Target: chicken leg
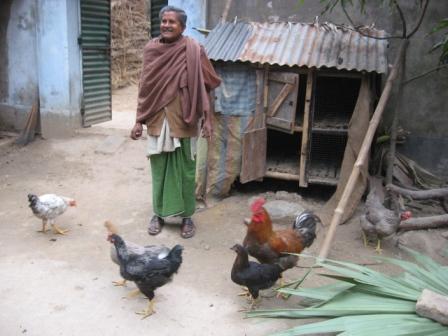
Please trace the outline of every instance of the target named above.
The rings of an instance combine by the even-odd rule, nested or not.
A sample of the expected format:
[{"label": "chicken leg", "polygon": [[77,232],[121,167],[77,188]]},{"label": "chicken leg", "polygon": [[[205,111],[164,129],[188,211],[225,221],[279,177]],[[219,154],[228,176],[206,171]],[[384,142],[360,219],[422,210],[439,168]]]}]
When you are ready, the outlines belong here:
[{"label": "chicken leg", "polygon": [[141,315],[143,315],[142,319],[144,319],[149,316],[150,316],[155,313],[154,306],[154,298],[153,300],[149,300],[149,302],[148,306],[145,310],[138,312],[136,312],[136,314]]},{"label": "chicken leg", "polygon": [[49,230],[47,228],[46,230],[47,221],[48,220],[44,219],[42,221],[42,230],[40,230],[36,231],[39,232],[45,233]]},{"label": "chicken leg", "polygon": [[133,290],[126,295],[127,296],[122,297],[122,299],[131,299],[135,297],[141,293],[139,289],[135,289]]},{"label": "chicken leg", "polygon": [[377,245],[375,249],[375,250],[378,254],[382,254],[381,244],[381,240],[379,237],[377,241]]},{"label": "chicken leg", "polygon": [[363,231],[362,232],[362,236],[364,244],[365,245],[363,246],[367,248],[368,244],[367,237],[366,233]]}]

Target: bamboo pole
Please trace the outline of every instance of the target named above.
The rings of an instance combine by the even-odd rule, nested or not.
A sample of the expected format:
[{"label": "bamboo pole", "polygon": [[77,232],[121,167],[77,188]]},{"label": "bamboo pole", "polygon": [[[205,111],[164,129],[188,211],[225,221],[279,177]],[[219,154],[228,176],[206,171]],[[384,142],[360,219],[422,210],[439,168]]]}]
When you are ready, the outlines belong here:
[{"label": "bamboo pole", "polygon": [[368,155],[373,138],[390,95],[392,89],[392,85],[397,76],[398,70],[401,65],[408,40],[402,40],[393,66],[389,75],[377,106],[369,124],[369,126],[353,169],[345,187],[340,200],[334,212],[329,228],[322,246],[319,253],[319,258],[326,258],[329,252],[330,246],[333,240],[337,227],[340,223],[343,214],[347,205],[349,197],[355,185],[360,173],[360,169],[368,159]]}]

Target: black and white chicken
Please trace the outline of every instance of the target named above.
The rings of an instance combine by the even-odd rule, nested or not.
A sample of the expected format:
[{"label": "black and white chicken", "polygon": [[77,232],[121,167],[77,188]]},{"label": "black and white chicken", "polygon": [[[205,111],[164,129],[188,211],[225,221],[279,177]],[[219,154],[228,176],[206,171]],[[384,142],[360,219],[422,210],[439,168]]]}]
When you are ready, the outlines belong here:
[{"label": "black and white chicken", "polygon": [[[129,254],[141,255],[146,253],[153,257],[162,258],[166,257],[170,251],[170,249],[163,245],[158,246],[156,245],[149,245],[143,246],[135,243],[131,241],[125,240],[124,242]],[[118,231],[115,225],[110,221],[105,221],[104,224],[107,230],[109,235],[118,234]],[[110,256],[112,261],[116,264],[120,266],[120,264],[115,246],[111,243],[110,252]],[[115,286],[125,286],[127,280],[124,279],[119,281],[113,281]]]},{"label": "black and white chicken", "polygon": [[28,194],[29,205],[33,212],[36,217],[42,219],[42,230],[37,231],[45,233],[47,231],[46,226],[48,222],[51,226],[54,232],[60,234],[64,234],[70,230],[61,230],[55,223],[55,218],[59,216],[65,212],[68,207],[76,206],[76,201],[73,199],[68,197],[60,196],[53,194],[46,194],[39,196],[32,194]]},{"label": "black and white chicken", "polygon": [[158,255],[154,255],[154,253],[147,251],[141,254],[130,253],[125,241],[117,234],[109,234],[108,239],[115,247],[121,275],[124,279],[134,282],[138,288],[149,300],[148,308],[136,314],[141,314],[145,318],[155,313],[154,306],[154,293],[156,289],[171,281],[173,276],[178,270],[182,262],[182,255],[183,247],[180,245],[176,245],[170,250],[166,256]]}]

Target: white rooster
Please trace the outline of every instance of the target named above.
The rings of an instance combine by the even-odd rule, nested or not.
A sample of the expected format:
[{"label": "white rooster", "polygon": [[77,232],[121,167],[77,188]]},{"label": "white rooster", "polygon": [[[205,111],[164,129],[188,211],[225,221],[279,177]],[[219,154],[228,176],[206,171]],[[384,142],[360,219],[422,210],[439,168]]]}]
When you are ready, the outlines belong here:
[{"label": "white rooster", "polygon": [[62,214],[67,210],[68,206],[76,206],[76,201],[73,199],[68,197],[60,196],[53,194],[46,194],[39,196],[32,194],[28,194],[29,205],[33,212],[36,217],[42,219],[42,230],[38,231],[44,233],[48,230],[46,228],[47,222],[49,222],[54,232],[60,234],[64,234],[70,230],[61,230],[54,222],[55,218]]}]

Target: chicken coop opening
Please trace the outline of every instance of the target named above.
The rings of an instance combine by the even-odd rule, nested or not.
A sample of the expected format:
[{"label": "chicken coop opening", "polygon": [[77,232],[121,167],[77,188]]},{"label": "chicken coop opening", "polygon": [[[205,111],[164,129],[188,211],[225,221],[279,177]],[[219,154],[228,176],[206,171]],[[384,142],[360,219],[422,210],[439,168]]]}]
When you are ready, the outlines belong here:
[{"label": "chicken coop opening", "polygon": [[297,134],[289,134],[279,131],[271,129],[268,129],[267,142],[267,155],[266,170],[269,172],[274,172],[297,175],[299,174],[299,168],[298,164],[300,159],[299,155],[301,146],[301,137]]},{"label": "chicken coop opening", "polygon": [[[318,72],[312,77],[308,74],[301,73],[298,77],[298,87],[294,93],[296,98],[295,111],[295,124],[292,131],[283,130],[276,126],[268,124],[267,151],[266,167],[267,177],[296,181],[300,181],[301,169],[307,183],[336,185],[340,176],[340,169],[347,141],[348,127],[358,98],[361,82],[361,77],[360,73],[338,72]],[[304,124],[307,107],[309,115],[307,129]],[[293,96],[288,103],[294,100]],[[306,146],[301,146],[304,141]]]},{"label": "chicken coop opening", "polygon": [[358,96],[361,82],[361,78],[339,77],[331,77],[323,75],[318,75],[316,80],[314,120],[313,125],[313,129],[327,129],[346,130],[354,109]]}]

